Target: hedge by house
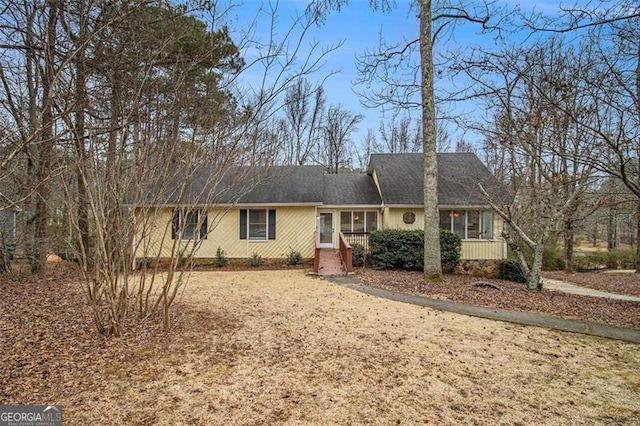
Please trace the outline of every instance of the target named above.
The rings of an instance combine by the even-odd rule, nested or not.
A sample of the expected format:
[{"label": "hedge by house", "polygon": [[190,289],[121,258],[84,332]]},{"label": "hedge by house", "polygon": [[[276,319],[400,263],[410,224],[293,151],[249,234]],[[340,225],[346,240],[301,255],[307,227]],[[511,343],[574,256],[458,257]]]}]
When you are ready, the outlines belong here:
[{"label": "hedge by house", "polygon": [[[408,230],[386,229],[372,232],[369,239],[370,265],[376,269],[398,269],[421,270],[424,264],[424,233],[419,230]],[[461,240],[455,233],[440,230],[441,257],[443,272],[453,272],[460,263],[461,249]]]}]

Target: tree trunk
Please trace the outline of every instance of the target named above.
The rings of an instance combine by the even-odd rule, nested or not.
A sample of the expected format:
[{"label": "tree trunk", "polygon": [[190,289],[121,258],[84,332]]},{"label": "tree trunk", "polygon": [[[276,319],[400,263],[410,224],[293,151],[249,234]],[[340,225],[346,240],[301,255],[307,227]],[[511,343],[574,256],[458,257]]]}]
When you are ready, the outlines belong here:
[{"label": "tree trunk", "polygon": [[423,140],[424,173],[424,275],[426,280],[442,280],[442,274],[439,232],[439,220],[437,190],[437,158],[434,90],[431,24],[431,0],[421,0],[420,19],[420,47],[422,80],[421,84],[422,106]]},{"label": "tree trunk", "polygon": [[49,243],[48,223],[50,214],[51,180],[55,144],[54,133],[53,88],[55,79],[54,60],[56,41],[56,32],[58,8],[55,1],[50,1],[48,5],[49,11],[47,29],[47,35],[43,82],[42,87],[43,95],[42,127],[37,172],[37,183],[38,187],[35,193],[36,199],[34,217],[34,240],[33,255],[31,259],[31,272],[39,275],[45,271],[47,250]]},{"label": "tree trunk", "polygon": [[92,266],[88,264],[91,258],[90,251],[90,234],[88,210],[88,193],[86,185],[87,174],[86,169],[86,158],[85,139],[86,135],[85,112],[87,104],[86,93],[86,60],[85,56],[86,44],[86,19],[84,2],[80,1],[78,7],[80,12],[79,35],[76,67],[77,75],[76,75],[75,133],[76,174],[77,196],[77,212],[78,230],[80,237],[76,251],[79,261],[89,270]]},{"label": "tree trunk", "polygon": [[617,242],[616,233],[616,217],[614,208],[610,205],[609,210],[607,225],[607,237],[608,249],[611,250],[617,247],[616,240]]},{"label": "tree trunk", "polygon": [[640,274],[640,200],[637,200],[636,205],[637,209],[636,210],[636,219],[637,223],[636,236],[636,247],[635,268],[635,272]]},{"label": "tree trunk", "polygon": [[566,272],[573,272],[574,270],[573,260],[574,250],[574,232],[573,219],[567,218],[564,222],[564,230],[563,234],[564,240],[564,247],[565,269]]},{"label": "tree trunk", "polygon": [[537,244],[534,250],[533,257],[529,273],[526,278],[526,285],[528,290],[533,291],[538,291],[542,290],[541,274],[543,254],[544,250],[544,242],[539,242],[541,243]]}]

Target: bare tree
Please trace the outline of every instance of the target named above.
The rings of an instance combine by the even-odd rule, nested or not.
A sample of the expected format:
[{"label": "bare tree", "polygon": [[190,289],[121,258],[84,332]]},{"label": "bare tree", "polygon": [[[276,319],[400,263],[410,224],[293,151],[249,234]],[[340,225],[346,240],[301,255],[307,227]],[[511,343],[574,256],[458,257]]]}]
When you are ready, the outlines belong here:
[{"label": "bare tree", "polygon": [[[637,197],[637,237],[640,237],[640,142],[640,64],[640,9],[636,3],[626,1],[613,4],[599,1],[585,5],[579,3],[562,7],[559,16],[550,17],[540,14],[532,14],[524,18],[527,28],[537,33],[570,33],[575,37],[585,37],[594,52],[594,57],[603,70],[602,74],[587,81],[596,111],[597,122],[585,121],[579,115],[572,118],[597,138],[604,149],[584,158],[591,166],[618,179]],[[640,248],[636,252],[636,272],[640,272]]]},{"label": "bare tree", "polygon": [[[443,276],[440,263],[439,216],[437,205],[437,133],[436,116],[436,93],[434,89],[435,76],[433,51],[434,41],[448,30],[460,22],[477,23],[488,29],[489,8],[486,3],[465,7],[456,3],[438,2],[433,9],[431,0],[421,0],[410,5],[417,8],[420,27],[416,38],[407,38],[395,43],[388,43],[381,39],[379,49],[366,52],[358,59],[359,78],[356,83],[361,84],[366,88],[361,94],[364,106],[409,109],[420,109],[422,118],[422,150],[424,158],[424,177],[425,249],[424,272],[426,278],[438,280]],[[383,9],[392,7],[391,3],[386,1],[374,1],[372,5]],[[385,82],[380,90],[371,90],[372,83],[381,81]]]},{"label": "bare tree", "polygon": [[[126,317],[158,316],[167,331],[172,327],[172,308],[183,292],[192,259],[203,239],[216,227],[225,209],[211,209],[222,199],[232,204],[261,180],[254,172],[255,165],[273,161],[277,153],[270,138],[264,139],[266,125],[282,107],[282,97],[291,83],[320,69],[321,58],[333,49],[316,45],[304,53],[300,46],[313,21],[302,15],[294,19],[284,39],[276,38],[277,10],[268,10],[273,36],[266,46],[249,32],[235,44],[219,18],[205,24],[195,16],[218,17],[214,6],[193,10],[164,3],[127,1],[115,4],[85,0],[69,4],[52,1],[39,4],[5,2],[0,35],[14,54],[1,57],[0,68],[2,118],[15,132],[1,136],[0,149],[9,156],[1,162],[0,180],[23,182],[10,204],[25,202],[32,227],[34,270],[44,265],[43,256],[52,246],[45,233],[53,211],[61,217],[68,253],[78,261],[97,330],[106,335],[122,335]],[[264,74],[260,86],[239,86],[237,75],[258,65]],[[158,223],[166,223],[167,203],[176,207],[178,222],[168,221],[168,228],[155,234]],[[246,64],[240,56],[241,50],[257,53]],[[160,256],[168,258],[168,265],[143,261]],[[144,273],[133,273],[131,267],[136,257]],[[192,237],[188,243],[176,235]],[[11,159],[20,165],[11,169]]]},{"label": "bare tree", "polygon": [[[565,47],[559,40],[551,39],[544,43],[521,49],[510,49],[501,56],[493,56],[494,60],[475,61],[469,62],[478,65],[465,68],[471,78],[486,81],[476,89],[486,98],[486,108],[494,112],[495,118],[492,128],[483,128],[487,136],[502,146],[502,151],[511,155],[509,176],[514,179],[516,202],[509,210],[493,205],[494,209],[509,225],[505,237],[518,257],[527,276],[527,287],[532,290],[541,289],[540,273],[544,248],[549,239],[562,226],[565,236],[566,259],[571,267],[573,234],[577,219],[576,212],[592,182],[594,168],[583,163],[581,159],[598,148],[594,138],[573,120],[572,116],[577,114],[594,119],[592,104],[585,94],[585,85],[574,83],[597,71],[593,68],[590,56],[583,49],[579,55],[570,47]],[[497,74],[502,75],[504,84],[493,85],[500,80],[491,77]],[[532,254],[526,257],[523,250],[525,245]]]},{"label": "bare tree", "polygon": [[386,122],[381,121],[379,129],[380,138],[381,142],[377,147],[378,152],[400,153],[411,152],[420,152],[422,148],[421,126],[420,122],[412,129],[412,121],[410,117],[406,116],[397,121],[395,115]]},{"label": "bare tree", "polygon": [[321,156],[323,163],[327,168],[328,173],[339,173],[345,170],[350,170],[352,166],[352,162],[351,153],[352,149],[350,136],[357,128],[357,124],[361,121],[363,117],[346,110],[340,105],[332,105],[327,112],[323,133],[324,141],[324,146]]},{"label": "bare tree", "polygon": [[284,163],[302,165],[308,163],[315,152],[320,141],[320,130],[323,124],[325,98],[323,86],[319,85],[313,89],[306,79],[300,78],[289,87],[285,95],[285,104],[286,130],[283,135],[286,141]]}]

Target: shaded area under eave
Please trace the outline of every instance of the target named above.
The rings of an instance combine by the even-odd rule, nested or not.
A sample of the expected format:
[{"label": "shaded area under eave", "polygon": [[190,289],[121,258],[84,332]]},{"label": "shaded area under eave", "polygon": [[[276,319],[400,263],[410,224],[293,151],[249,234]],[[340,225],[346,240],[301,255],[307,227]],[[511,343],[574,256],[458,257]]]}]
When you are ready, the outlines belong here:
[{"label": "shaded area under eave", "polygon": [[331,276],[326,278],[330,281],[351,289],[374,296],[396,301],[454,313],[519,324],[546,328],[620,340],[636,343],[640,343],[640,330],[597,323],[593,322],[567,319],[535,313],[507,310],[469,305],[405,294],[369,286],[350,276]]}]

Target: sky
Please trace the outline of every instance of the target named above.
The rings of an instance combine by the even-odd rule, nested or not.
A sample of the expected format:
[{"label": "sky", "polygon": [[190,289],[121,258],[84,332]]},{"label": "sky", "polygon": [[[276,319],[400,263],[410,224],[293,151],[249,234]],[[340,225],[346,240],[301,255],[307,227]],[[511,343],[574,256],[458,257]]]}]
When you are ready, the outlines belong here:
[{"label": "sky", "polygon": [[[346,109],[364,117],[352,137],[353,143],[360,143],[370,128],[377,134],[381,120],[390,118],[391,113],[385,113],[380,109],[370,109],[363,107],[357,93],[367,88],[353,84],[357,78],[356,57],[368,50],[376,50],[381,36],[390,43],[417,39],[419,30],[419,23],[415,9],[411,10],[409,0],[397,0],[397,6],[390,11],[372,10],[368,0],[352,0],[341,10],[330,14],[322,26],[312,27],[306,35],[302,45],[303,51],[315,42],[324,47],[341,44],[338,48],[329,52],[322,60],[322,66],[314,73],[306,77],[311,83],[323,82],[327,100],[327,106],[340,104]],[[236,21],[238,34],[251,22],[256,22],[255,32],[256,38],[267,42],[271,21],[266,11],[272,8],[277,9],[278,21],[275,27],[276,38],[282,39],[293,21],[294,17],[302,14],[308,2],[304,0],[282,0],[278,1],[246,0],[230,12],[229,16]],[[436,51],[466,48],[472,45],[492,46],[496,43],[491,35],[481,35],[479,26],[474,24],[458,25],[452,33],[436,46]],[[470,114],[478,118],[482,113],[480,105],[468,102],[455,105],[455,113],[463,116]],[[448,124],[452,145],[459,136],[469,142],[476,145],[481,137],[476,134],[462,134],[458,128]],[[248,70],[242,77],[247,83],[255,86],[259,85],[263,72],[256,66]],[[534,4],[537,10],[548,12],[556,10],[559,2],[552,0],[539,0]],[[454,82],[444,79],[436,82],[437,89],[449,88]],[[253,49],[245,49],[242,54],[248,61],[256,53]],[[503,7],[515,7],[516,3],[510,0],[498,0]],[[269,78],[273,79],[276,74],[272,68]],[[413,111],[412,116],[419,117],[419,111]],[[290,41],[296,41],[295,35]]]}]

